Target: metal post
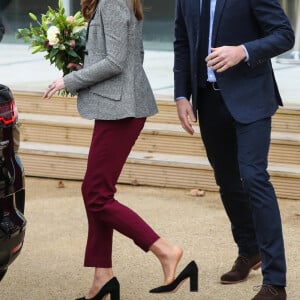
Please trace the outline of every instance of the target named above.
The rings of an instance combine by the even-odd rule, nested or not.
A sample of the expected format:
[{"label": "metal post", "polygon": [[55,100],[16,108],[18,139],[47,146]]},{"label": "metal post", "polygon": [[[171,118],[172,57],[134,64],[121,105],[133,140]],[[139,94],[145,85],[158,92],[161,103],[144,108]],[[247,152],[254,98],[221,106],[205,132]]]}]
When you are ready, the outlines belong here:
[{"label": "metal post", "polygon": [[65,12],[67,16],[70,15],[70,0],[62,0],[64,8],[65,8]]},{"label": "metal post", "polygon": [[[299,0],[288,0],[292,2],[292,1],[295,6],[296,11],[295,12],[295,18],[293,26],[295,31],[295,43],[294,48],[290,51],[277,57],[277,62],[282,63],[300,63],[300,7]],[[291,21],[293,21],[292,19],[291,17]]]},{"label": "metal post", "polygon": [[300,6],[298,2],[298,8],[297,19],[295,33],[295,46],[294,48],[297,53],[298,56],[297,57],[298,61],[300,59],[299,54],[300,56]]}]

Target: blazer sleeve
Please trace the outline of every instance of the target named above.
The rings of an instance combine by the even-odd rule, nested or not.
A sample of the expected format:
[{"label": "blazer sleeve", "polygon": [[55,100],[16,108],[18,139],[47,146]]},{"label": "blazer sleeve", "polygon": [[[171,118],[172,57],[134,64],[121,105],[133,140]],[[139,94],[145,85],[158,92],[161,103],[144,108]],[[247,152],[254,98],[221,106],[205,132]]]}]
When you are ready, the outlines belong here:
[{"label": "blazer sleeve", "polygon": [[174,94],[175,99],[179,97],[185,97],[190,100],[191,92],[191,80],[190,57],[190,50],[189,45],[188,34],[181,6],[181,0],[176,0],[175,13],[175,30],[174,53],[174,66],[173,70],[174,74],[174,85],[175,89]]},{"label": "blazer sleeve", "polygon": [[123,71],[127,59],[128,41],[128,25],[130,21],[130,9],[125,0],[101,0],[100,5],[100,14],[102,18],[102,23],[103,23],[107,54],[105,58],[90,66],[77,71],[72,72],[64,77],[65,86],[71,94],[75,94],[78,90],[89,87],[95,84],[108,79],[119,74]]},{"label": "blazer sleeve", "polygon": [[244,43],[245,46],[249,54],[249,60],[248,64],[253,67],[262,63],[269,59],[289,50],[293,47],[295,39],[294,33],[290,23],[282,8],[277,0],[251,0],[253,13],[262,31],[262,37],[256,40]]}]

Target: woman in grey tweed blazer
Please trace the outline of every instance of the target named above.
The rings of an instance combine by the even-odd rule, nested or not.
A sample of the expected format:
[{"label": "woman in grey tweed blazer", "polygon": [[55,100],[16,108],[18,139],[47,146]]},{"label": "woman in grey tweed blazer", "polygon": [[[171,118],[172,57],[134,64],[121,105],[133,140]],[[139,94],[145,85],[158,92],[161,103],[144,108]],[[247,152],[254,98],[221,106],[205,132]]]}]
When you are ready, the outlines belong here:
[{"label": "woman in grey tweed blazer", "polygon": [[157,109],[154,97],[143,67],[142,23],[143,15],[140,0],[101,0],[98,4],[96,0],[82,0],[82,8],[84,16],[89,20],[86,47],[86,54],[83,67],[76,65],[69,65],[77,70],[53,82],[45,93],[44,98],[50,98],[59,89],[65,88],[74,95],[78,94],[78,110],[82,117],[95,120],[93,135],[88,160],[86,173],[82,185],[82,192],[87,214],[89,227],[85,258],[85,267],[95,267],[95,272],[93,284],[85,299],[102,299],[105,295],[110,294],[113,300],[119,300],[119,284],[112,270],[112,238],[114,229],[132,239],[143,250],[153,252],[161,263],[165,278],[163,289],[174,290],[182,280],[191,277],[194,283],[193,291],[197,280],[197,265],[192,262],[180,277],[174,280],[177,265],[182,255],[182,249],[162,239],[135,213],[127,207],[119,203],[114,197],[118,178],[129,153],[144,125],[146,118],[156,113]]}]

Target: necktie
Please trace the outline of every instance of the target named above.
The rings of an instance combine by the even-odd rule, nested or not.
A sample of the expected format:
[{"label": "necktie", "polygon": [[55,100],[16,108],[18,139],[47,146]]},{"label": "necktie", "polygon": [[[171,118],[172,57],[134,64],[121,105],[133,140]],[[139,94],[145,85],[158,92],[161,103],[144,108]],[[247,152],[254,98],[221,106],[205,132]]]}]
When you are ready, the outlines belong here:
[{"label": "necktie", "polygon": [[206,87],[207,75],[207,64],[205,61],[205,59],[208,54],[209,31],[210,23],[210,0],[202,0],[202,3],[200,19],[200,47],[199,52],[200,66],[200,81],[199,83],[201,87]]}]

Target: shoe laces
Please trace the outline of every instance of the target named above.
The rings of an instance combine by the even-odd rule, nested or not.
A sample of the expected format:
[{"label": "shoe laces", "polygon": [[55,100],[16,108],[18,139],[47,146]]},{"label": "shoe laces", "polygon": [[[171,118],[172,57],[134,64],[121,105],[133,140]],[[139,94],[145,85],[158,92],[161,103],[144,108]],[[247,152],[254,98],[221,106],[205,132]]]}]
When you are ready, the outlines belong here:
[{"label": "shoe laces", "polygon": [[259,293],[257,294],[263,295],[268,294],[268,292],[272,293],[275,296],[279,294],[277,290],[271,285],[256,285],[258,286],[254,286],[253,289],[255,291],[259,291]]},{"label": "shoe laces", "polygon": [[243,262],[244,264],[248,264],[249,262],[248,258],[241,256],[239,256],[236,261],[236,263],[239,261]]}]

